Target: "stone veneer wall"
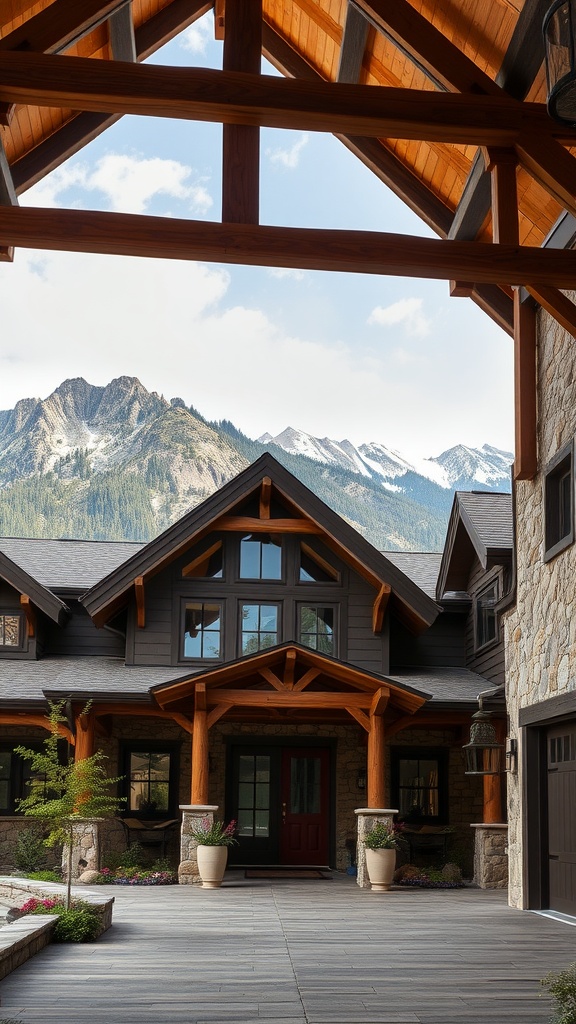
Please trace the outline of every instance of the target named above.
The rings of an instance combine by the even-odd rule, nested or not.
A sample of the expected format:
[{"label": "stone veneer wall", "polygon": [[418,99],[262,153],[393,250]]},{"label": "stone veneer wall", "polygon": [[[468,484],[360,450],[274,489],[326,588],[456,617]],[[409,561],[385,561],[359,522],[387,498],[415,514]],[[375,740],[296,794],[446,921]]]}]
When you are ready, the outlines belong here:
[{"label": "stone veneer wall", "polygon": [[[572,545],[547,564],[543,562],[544,538],[543,471],[551,459],[576,434],[576,342],[550,317],[541,311],[538,328],[538,473],[534,480],[516,482],[517,573],[517,605],[504,617],[507,703],[510,720],[510,735],[519,740],[518,715],[522,708],[573,689],[576,671],[576,545]],[[522,750],[519,749],[518,774],[508,776],[509,858],[509,900],[511,905],[522,908],[526,905],[522,874]]]}]

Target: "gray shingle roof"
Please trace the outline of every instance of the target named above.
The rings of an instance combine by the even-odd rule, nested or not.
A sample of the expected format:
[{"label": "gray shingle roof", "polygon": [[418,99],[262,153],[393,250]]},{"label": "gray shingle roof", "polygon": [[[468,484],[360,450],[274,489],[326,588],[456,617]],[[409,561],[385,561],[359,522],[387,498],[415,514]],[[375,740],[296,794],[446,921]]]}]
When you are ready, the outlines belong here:
[{"label": "gray shingle roof", "polygon": [[512,494],[484,492],[456,492],[461,507],[467,515],[475,531],[486,549],[494,549],[513,548],[513,523]]},{"label": "gray shingle roof", "polygon": [[0,538],[0,550],[37,581],[51,590],[61,591],[74,590],[84,591],[93,586],[142,547],[142,543],[130,542],[41,539]]},{"label": "gray shingle roof", "polygon": [[97,698],[104,696],[121,695],[147,698],[150,687],[173,680],[189,677],[191,673],[177,667],[128,666],[119,658],[87,657],[69,658],[63,657],[46,658],[35,662],[2,660],[0,664],[0,704],[6,706],[13,702],[44,701],[44,694],[65,696],[72,693]]},{"label": "gray shingle roof", "polygon": [[448,668],[411,669],[402,670],[388,676],[392,681],[431,693],[431,704],[450,703],[477,704],[477,698],[479,693],[493,688],[496,694],[500,689],[490,683],[486,678],[465,668],[447,667]]},{"label": "gray shingle roof", "polygon": [[441,552],[417,552],[395,551],[385,551],[381,553],[407,576],[429,596],[434,600],[436,595],[436,585],[442,556]]}]

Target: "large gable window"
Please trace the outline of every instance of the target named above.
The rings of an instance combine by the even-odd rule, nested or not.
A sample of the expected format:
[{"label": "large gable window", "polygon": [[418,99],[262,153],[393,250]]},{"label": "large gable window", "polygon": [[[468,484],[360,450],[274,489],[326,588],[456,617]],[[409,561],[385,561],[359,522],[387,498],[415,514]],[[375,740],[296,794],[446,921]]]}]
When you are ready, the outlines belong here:
[{"label": "large gable window", "polygon": [[253,603],[243,603],[241,607],[241,655],[250,655],[274,646],[278,643],[279,619],[279,607],[275,604]]},{"label": "large gable window", "polygon": [[572,442],[559,452],[549,464],[544,475],[544,501],[545,523],[544,561],[549,561],[572,543],[574,539],[574,471],[573,444]]},{"label": "large gable window", "polygon": [[282,576],[282,550],[280,538],[265,534],[252,534],[242,537],[240,543],[240,578],[245,579],[270,580],[280,580]]},{"label": "large gable window", "polygon": [[20,614],[10,614],[2,613],[0,616],[0,648],[17,648],[21,646],[22,638],[22,618]]},{"label": "large gable window", "polygon": [[184,658],[204,660],[221,658],[222,645],[222,605],[218,602],[186,602],[184,616],[184,631],[183,654]]},{"label": "large gable window", "polygon": [[335,655],[335,608],[330,606],[304,605],[299,608],[299,639],[302,644],[321,653],[331,655]]}]

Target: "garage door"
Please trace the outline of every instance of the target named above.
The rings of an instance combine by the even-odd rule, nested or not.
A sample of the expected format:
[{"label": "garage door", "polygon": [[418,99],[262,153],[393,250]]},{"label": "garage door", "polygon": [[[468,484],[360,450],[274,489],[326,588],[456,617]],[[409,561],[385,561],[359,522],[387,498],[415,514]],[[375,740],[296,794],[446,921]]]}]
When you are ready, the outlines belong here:
[{"label": "garage door", "polygon": [[551,909],[576,916],[576,722],[568,722],[547,730],[548,766],[549,905]]}]

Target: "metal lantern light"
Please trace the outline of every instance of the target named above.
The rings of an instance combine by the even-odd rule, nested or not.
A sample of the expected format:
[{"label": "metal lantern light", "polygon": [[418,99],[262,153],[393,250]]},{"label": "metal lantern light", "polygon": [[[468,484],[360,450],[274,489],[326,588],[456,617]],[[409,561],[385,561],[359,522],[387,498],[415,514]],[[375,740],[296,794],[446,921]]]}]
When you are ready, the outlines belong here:
[{"label": "metal lantern light", "polygon": [[470,731],[470,742],[463,747],[466,754],[467,768],[465,774],[470,775],[497,775],[503,770],[502,763],[502,754],[505,748],[503,744],[497,742],[496,732],[491,720],[491,712],[485,711],[481,707],[472,717],[472,723]]},{"label": "metal lantern light", "polygon": [[576,0],[555,0],[543,20],[543,29],[548,97],[548,111],[550,116],[561,123],[576,126]]}]

